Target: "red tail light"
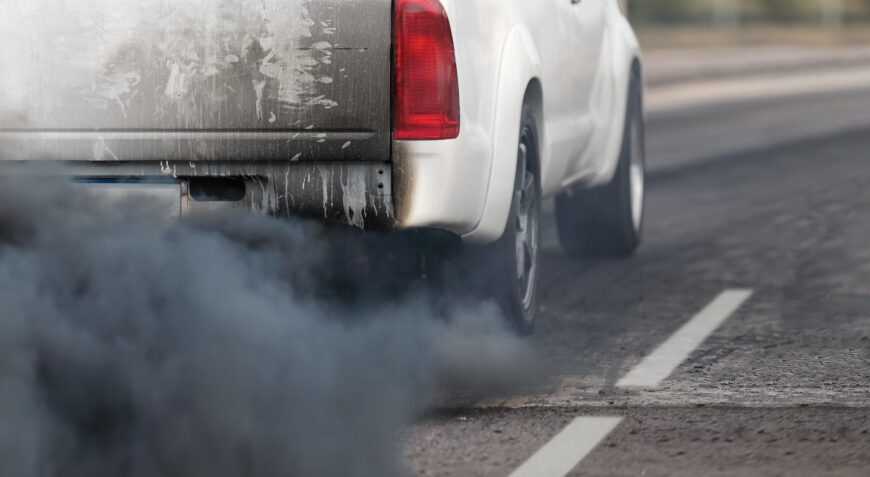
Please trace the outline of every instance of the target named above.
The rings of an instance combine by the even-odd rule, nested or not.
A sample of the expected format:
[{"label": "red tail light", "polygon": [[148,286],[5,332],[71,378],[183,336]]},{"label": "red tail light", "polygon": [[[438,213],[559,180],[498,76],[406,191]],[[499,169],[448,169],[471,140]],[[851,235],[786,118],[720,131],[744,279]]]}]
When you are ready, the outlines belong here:
[{"label": "red tail light", "polygon": [[394,69],[395,86],[394,111],[394,134],[396,139],[452,139],[458,137],[460,128],[459,90],[452,30],[446,13],[439,0],[394,0],[394,44],[395,48]]}]

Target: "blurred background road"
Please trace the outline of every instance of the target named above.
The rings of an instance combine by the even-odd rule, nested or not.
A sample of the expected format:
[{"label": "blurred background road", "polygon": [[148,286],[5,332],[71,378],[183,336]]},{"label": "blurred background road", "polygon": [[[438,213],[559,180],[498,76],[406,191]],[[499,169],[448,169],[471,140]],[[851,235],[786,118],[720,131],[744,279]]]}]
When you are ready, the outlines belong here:
[{"label": "blurred background road", "polygon": [[549,224],[539,327],[531,341],[554,376],[544,386],[481,402],[456,393],[404,436],[406,465],[414,474],[432,476],[533,476],[591,475],[700,476],[870,475],[870,187],[870,26],[870,2],[842,0],[707,0],[629,1],[646,50],[648,168],[650,173],[646,240],[637,258],[621,261],[582,262],[563,255]]},{"label": "blurred background road", "polygon": [[669,50],[652,50],[645,58],[647,73],[648,152],[650,170],[654,173],[695,161],[850,130],[859,130],[870,125],[870,46],[797,47],[778,46]]}]

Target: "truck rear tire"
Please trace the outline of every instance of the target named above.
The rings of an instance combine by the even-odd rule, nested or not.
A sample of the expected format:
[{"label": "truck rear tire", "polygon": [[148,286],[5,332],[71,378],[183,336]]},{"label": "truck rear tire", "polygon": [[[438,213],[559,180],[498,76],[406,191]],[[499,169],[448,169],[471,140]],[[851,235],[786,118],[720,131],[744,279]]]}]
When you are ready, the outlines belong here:
[{"label": "truck rear tire", "polygon": [[490,278],[490,295],[496,299],[511,326],[520,334],[531,334],[536,318],[541,240],[540,218],[541,212],[541,191],[538,158],[537,128],[531,107],[524,106],[522,116],[517,161],[517,170],[510,213],[504,234],[498,241],[486,247],[484,253],[488,270],[484,271]]},{"label": "truck rear tire", "polygon": [[556,198],[556,219],[560,244],[569,255],[587,258],[614,257],[624,257],[632,255],[641,244],[644,221],[645,163],[643,106],[639,71],[634,71],[631,81],[619,163],[612,181],[606,185],[584,190],[576,188]]}]

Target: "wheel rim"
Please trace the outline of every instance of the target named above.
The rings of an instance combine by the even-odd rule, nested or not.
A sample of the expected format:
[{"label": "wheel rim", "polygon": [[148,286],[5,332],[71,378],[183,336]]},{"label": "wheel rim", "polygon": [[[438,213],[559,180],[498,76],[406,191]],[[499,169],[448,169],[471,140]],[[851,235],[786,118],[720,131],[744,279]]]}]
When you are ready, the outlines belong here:
[{"label": "wheel rim", "polygon": [[529,310],[533,303],[535,286],[537,277],[539,237],[538,216],[539,211],[536,178],[534,174],[528,167],[528,139],[524,135],[519,147],[518,160],[521,165],[521,181],[517,190],[515,200],[517,205],[514,219],[516,224],[515,230],[516,258],[518,287],[524,310]]},{"label": "wheel rim", "polygon": [[644,210],[645,176],[645,170],[643,149],[640,126],[635,122],[631,130],[630,159],[630,168],[629,172],[630,178],[631,208],[633,226],[636,231],[639,231],[642,225]]}]

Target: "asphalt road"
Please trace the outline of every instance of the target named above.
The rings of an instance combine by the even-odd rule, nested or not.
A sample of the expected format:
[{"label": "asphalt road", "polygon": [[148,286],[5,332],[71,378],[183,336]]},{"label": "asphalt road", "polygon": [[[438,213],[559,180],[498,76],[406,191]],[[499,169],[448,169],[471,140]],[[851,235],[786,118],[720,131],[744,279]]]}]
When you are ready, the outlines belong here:
[{"label": "asphalt road", "polygon": [[[796,98],[785,102],[723,106],[652,119],[649,126],[652,175],[649,186],[646,240],[636,258],[585,264],[562,255],[551,236],[545,253],[540,323],[531,341],[552,375],[546,385],[482,402],[449,397],[403,437],[404,460],[410,473],[429,476],[506,476],[519,469],[518,475],[776,476],[781,475],[870,476],[870,130],[850,123],[809,135],[793,128],[809,122],[839,121],[840,116],[870,109],[870,93]],[[659,373],[663,379],[637,386],[625,386],[633,372],[647,377]],[[714,302],[730,289],[746,295],[727,306]],[[745,131],[755,131],[752,141],[746,142]],[[786,131],[790,134],[767,134],[763,131]]]}]

